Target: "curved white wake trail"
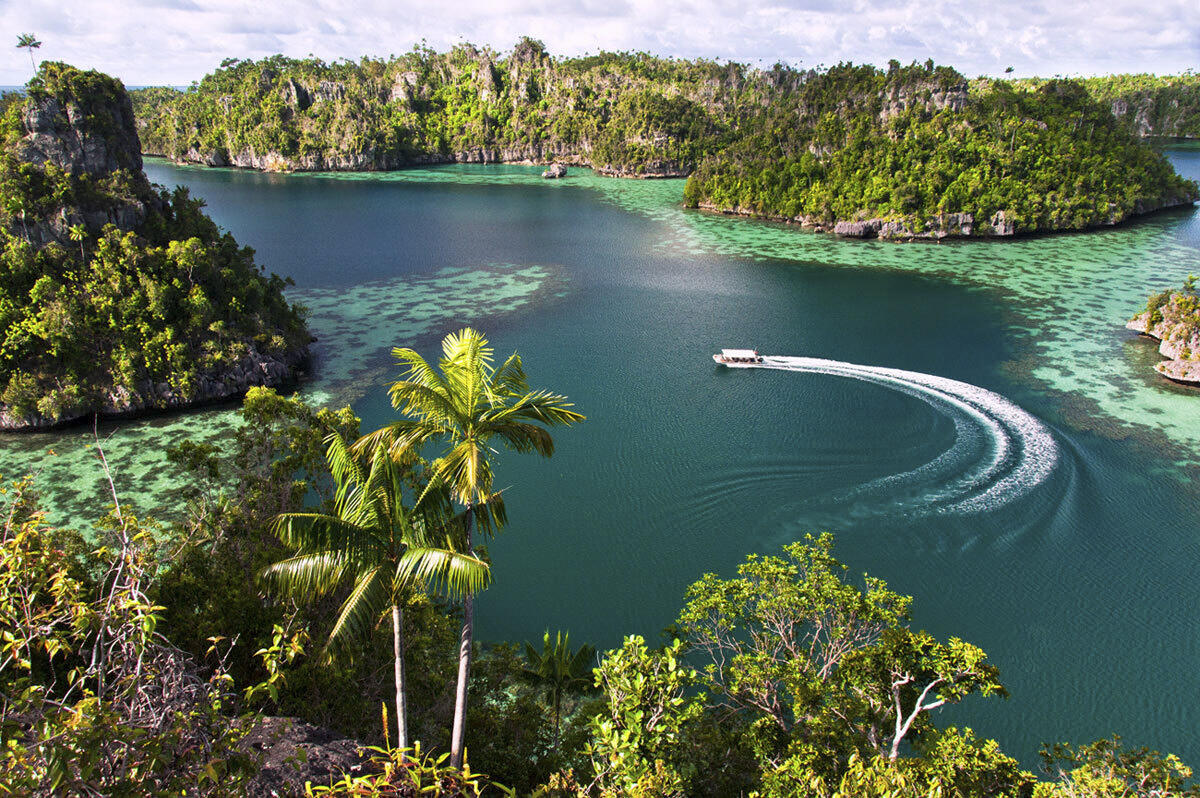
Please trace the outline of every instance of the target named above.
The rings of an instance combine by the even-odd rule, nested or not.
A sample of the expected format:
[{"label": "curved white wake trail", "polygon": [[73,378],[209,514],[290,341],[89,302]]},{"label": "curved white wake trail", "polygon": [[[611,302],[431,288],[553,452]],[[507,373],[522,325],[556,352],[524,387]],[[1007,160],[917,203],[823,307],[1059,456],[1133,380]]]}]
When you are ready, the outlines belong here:
[{"label": "curved white wake trail", "polygon": [[955,424],[955,444],[936,459],[915,470],[878,479],[855,490],[855,495],[907,484],[916,490],[913,502],[916,508],[939,511],[974,512],[992,509],[1029,490],[1049,477],[1058,459],[1058,448],[1050,432],[1039,420],[1003,396],[971,384],[929,374],[817,358],[768,356],[752,367],[823,374],[867,381],[901,391],[951,415]]}]

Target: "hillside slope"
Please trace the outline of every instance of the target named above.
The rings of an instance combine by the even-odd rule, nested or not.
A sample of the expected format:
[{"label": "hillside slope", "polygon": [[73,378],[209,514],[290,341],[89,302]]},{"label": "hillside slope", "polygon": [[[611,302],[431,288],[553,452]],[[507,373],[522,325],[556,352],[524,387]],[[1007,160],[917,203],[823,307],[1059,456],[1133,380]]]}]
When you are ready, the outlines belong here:
[{"label": "hillside slope", "polygon": [[309,338],[300,313],[282,297],[283,279],[261,274],[251,252],[220,231],[185,190],[157,191],[145,178],[131,104],[120,82],[105,75],[47,61],[29,85],[26,97],[9,103],[0,120],[0,429],[40,428],[88,416],[170,408],[236,396],[253,385],[277,385],[294,378],[306,353]]}]

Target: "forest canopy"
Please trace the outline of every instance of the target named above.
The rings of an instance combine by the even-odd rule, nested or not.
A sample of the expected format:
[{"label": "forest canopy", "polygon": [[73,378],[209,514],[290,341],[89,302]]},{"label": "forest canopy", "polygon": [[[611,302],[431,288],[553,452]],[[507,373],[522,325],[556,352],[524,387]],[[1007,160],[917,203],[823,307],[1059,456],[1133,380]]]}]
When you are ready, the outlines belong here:
[{"label": "forest canopy", "polygon": [[180,188],[170,192],[152,187],[145,178],[128,98],[119,80],[48,61],[29,85],[26,99],[10,103],[0,122],[0,402],[0,417],[11,427],[47,424],[96,412],[114,412],[174,406],[237,394],[254,382],[276,384],[291,375],[309,341],[300,312],[283,298],[284,279],[261,273],[249,248],[243,248],[202,212],[203,203]]}]

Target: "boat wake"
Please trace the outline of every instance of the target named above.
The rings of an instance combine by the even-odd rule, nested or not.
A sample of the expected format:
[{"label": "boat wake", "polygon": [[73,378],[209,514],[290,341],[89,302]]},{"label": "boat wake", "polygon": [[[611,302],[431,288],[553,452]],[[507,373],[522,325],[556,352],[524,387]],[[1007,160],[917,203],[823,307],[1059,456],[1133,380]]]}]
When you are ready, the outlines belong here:
[{"label": "boat wake", "polygon": [[967,383],[923,373],[816,358],[765,356],[760,363],[738,366],[830,375],[871,382],[910,395],[949,415],[955,426],[955,443],[934,460],[908,472],[885,476],[854,488],[835,499],[868,503],[873,495],[895,508],[898,495],[913,513],[972,513],[996,509],[1034,488],[1049,477],[1059,459],[1058,448],[1050,431],[1036,418],[1001,395]]}]

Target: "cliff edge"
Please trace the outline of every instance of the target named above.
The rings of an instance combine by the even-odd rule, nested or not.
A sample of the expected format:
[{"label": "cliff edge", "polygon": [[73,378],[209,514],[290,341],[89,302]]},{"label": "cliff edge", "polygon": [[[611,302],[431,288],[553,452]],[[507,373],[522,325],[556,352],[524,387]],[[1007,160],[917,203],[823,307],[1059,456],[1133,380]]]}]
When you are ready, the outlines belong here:
[{"label": "cliff edge", "polygon": [[1160,341],[1159,352],[1167,359],[1155,365],[1155,369],[1166,378],[1185,384],[1200,385],[1200,300],[1197,296],[1194,277],[1189,277],[1182,292],[1165,292],[1151,297],[1146,308],[1126,324],[1126,328],[1147,335]]}]

